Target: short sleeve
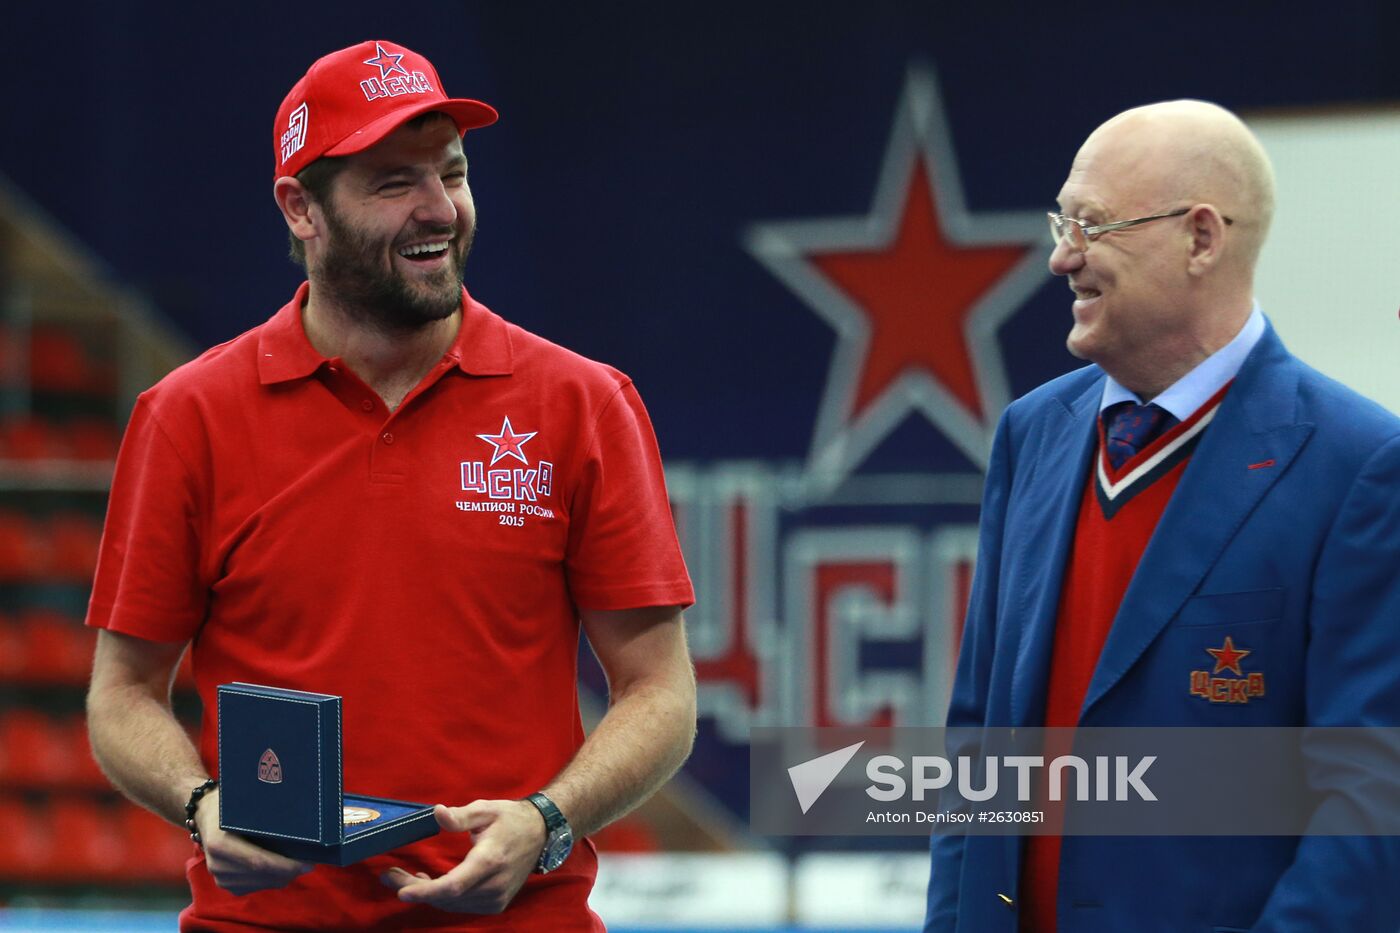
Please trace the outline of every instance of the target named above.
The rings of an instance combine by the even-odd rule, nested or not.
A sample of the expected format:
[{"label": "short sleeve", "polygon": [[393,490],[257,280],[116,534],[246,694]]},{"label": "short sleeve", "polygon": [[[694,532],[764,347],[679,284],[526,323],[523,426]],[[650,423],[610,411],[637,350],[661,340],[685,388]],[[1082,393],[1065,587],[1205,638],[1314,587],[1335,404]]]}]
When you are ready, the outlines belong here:
[{"label": "short sleeve", "polygon": [[582,608],[609,610],[658,606],[688,606],[694,602],[693,590],[680,550],[665,484],[659,450],[648,415],[634,387],[628,381],[617,390],[599,413],[579,471],[579,481],[570,499],[570,527],[565,561],[568,584],[575,603]]},{"label": "short sleeve", "polygon": [[191,638],[205,617],[208,591],[199,578],[199,486],[145,395],[137,403],[123,439],[116,466],[86,624],[154,641],[181,642]]}]

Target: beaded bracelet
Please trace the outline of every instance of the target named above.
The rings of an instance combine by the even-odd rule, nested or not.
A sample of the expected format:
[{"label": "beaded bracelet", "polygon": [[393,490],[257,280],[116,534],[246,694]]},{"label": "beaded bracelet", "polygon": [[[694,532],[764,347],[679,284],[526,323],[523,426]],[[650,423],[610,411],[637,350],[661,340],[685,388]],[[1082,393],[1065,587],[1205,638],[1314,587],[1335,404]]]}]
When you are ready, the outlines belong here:
[{"label": "beaded bracelet", "polygon": [[190,832],[190,838],[195,845],[202,846],[202,841],[195,820],[195,816],[200,800],[210,791],[218,786],[218,779],[210,778],[193,789],[185,808],[186,815],[185,826]]}]

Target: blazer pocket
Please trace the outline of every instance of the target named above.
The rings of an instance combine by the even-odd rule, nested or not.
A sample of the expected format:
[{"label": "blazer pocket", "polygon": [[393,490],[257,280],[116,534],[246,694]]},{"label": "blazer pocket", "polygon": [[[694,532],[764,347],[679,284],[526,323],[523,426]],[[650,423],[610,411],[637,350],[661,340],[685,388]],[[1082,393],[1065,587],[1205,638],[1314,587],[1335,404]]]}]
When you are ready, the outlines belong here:
[{"label": "blazer pocket", "polygon": [[1182,626],[1200,626],[1275,621],[1281,616],[1284,602],[1284,592],[1282,587],[1248,591],[1199,595],[1188,599],[1176,617],[1175,624]]}]

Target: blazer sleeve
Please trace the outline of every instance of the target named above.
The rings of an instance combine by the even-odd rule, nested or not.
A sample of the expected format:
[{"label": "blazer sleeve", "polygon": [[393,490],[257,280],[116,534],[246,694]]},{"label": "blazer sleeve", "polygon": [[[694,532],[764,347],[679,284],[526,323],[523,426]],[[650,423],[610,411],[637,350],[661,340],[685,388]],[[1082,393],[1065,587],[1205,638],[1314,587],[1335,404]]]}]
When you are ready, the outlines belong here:
[{"label": "blazer sleeve", "polygon": [[[1006,509],[1012,482],[1011,408],[1007,408],[998,425],[989,462],[980,511],[977,561],[947,720],[950,743],[955,729],[979,730],[986,725],[986,714],[996,637],[999,580]],[[924,930],[928,933],[951,933],[956,927],[965,835],[934,833],[931,838],[931,862]]]},{"label": "blazer sleeve", "polygon": [[[1305,662],[1307,725],[1321,727],[1394,727],[1400,724],[1400,437],[1393,437],[1373,454],[1358,473],[1322,549],[1313,581],[1309,620],[1309,643]],[[1306,835],[1300,840],[1292,866],[1280,877],[1253,931],[1257,933],[1339,933],[1343,931],[1394,931],[1400,928],[1400,901],[1394,886],[1400,875],[1400,836],[1363,836]],[[1348,730],[1344,744],[1326,736],[1305,740],[1306,778],[1321,799],[1309,827],[1365,826],[1383,807],[1393,832],[1400,784],[1400,749],[1395,728],[1365,729],[1364,740],[1354,740],[1360,730]]]}]

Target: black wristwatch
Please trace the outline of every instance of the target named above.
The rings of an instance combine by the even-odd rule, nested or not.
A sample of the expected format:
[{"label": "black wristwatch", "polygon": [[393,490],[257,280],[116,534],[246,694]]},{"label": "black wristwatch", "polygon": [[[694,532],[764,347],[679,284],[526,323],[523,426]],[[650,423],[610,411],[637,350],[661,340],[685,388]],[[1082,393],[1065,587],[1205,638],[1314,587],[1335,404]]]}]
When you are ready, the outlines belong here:
[{"label": "black wristwatch", "polygon": [[534,871],[541,874],[548,873],[562,865],[571,852],[574,840],[572,830],[567,820],[552,800],[542,793],[537,792],[524,799],[537,808],[544,820],[547,834],[545,843],[535,867]]}]

